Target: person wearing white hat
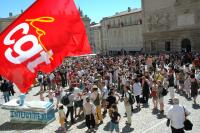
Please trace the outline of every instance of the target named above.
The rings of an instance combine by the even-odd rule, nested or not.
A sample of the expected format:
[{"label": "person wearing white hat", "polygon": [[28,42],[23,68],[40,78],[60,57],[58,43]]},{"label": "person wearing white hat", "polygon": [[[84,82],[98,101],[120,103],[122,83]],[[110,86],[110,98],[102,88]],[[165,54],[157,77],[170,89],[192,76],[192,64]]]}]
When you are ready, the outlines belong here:
[{"label": "person wearing white hat", "polygon": [[96,125],[104,123],[103,122],[103,118],[101,108],[101,103],[100,105],[101,101],[100,98],[101,100],[101,95],[98,91],[98,88],[95,84],[92,89],[92,91],[93,91],[91,95],[91,99],[93,102],[93,103],[96,107],[96,118],[95,116]]}]

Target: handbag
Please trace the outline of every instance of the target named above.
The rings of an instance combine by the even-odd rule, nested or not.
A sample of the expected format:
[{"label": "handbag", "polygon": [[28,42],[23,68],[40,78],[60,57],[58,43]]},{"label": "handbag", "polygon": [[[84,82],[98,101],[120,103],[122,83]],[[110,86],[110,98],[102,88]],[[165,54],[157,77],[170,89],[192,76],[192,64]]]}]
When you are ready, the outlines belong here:
[{"label": "handbag", "polygon": [[129,93],[129,102],[131,105],[135,103],[135,99],[133,94]]},{"label": "handbag", "polygon": [[99,93],[98,93],[96,98],[93,103],[94,103],[95,107],[96,106],[100,105],[100,102]]},{"label": "handbag", "polygon": [[166,96],[168,93],[168,91],[164,88],[163,87],[162,96]]},{"label": "handbag", "polygon": [[167,119],[166,126],[169,127],[170,123],[170,119]]},{"label": "handbag", "polygon": [[192,122],[188,119],[187,120],[186,115],[185,108],[183,106],[185,118],[184,125],[184,129],[187,131],[192,130],[193,126]]}]

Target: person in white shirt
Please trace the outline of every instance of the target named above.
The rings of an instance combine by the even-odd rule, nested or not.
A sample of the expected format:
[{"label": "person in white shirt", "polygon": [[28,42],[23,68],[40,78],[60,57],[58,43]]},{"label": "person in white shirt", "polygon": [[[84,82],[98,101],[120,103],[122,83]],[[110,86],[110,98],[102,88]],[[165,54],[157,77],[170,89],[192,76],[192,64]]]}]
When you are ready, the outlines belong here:
[{"label": "person in white shirt", "polygon": [[122,80],[122,85],[124,86],[126,83],[126,78],[123,74],[121,78]]},{"label": "person in white shirt", "polygon": [[54,89],[55,89],[55,85],[53,85],[53,81],[55,77],[54,73],[50,73],[48,77],[47,78],[47,83],[49,90]]},{"label": "person in white shirt", "polygon": [[179,100],[178,98],[174,98],[173,100],[173,104],[169,109],[167,115],[167,117],[171,124],[171,127],[172,133],[184,133],[184,125],[185,117],[189,115],[190,114],[186,108],[180,105],[179,104]]},{"label": "person in white shirt", "polygon": [[142,93],[142,88],[140,83],[138,79],[134,79],[133,82],[133,92],[136,99],[138,109],[139,107],[140,109],[140,96]]},{"label": "person in white shirt", "polygon": [[107,106],[106,108],[107,103],[106,99],[108,98],[108,94],[109,92],[107,87],[105,83],[106,82],[102,82],[102,87],[103,85],[102,92],[102,106],[104,109],[103,114],[104,116],[107,112]]},{"label": "person in white shirt", "polygon": [[86,99],[86,102],[83,106],[84,114],[86,122],[86,125],[88,128],[89,133],[91,130],[95,128],[95,106],[90,102],[90,98],[88,96]]},{"label": "person in white shirt", "polygon": [[66,121],[67,123],[67,119],[70,113],[71,120],[71,123],[74,124],[75,123],[74,116],[74,94],[73,93],[74,89],[75,88],[71,87],[70,86],[69,91],[67,94],[69,99],[69,104],[67,106]]},{"label": "person in white shirt", "polygon": [[91,96],[91,91],[84,90],[82,94],[83,104],[83,105],[87,102],[86,100],[87,96],[89,99]]}]

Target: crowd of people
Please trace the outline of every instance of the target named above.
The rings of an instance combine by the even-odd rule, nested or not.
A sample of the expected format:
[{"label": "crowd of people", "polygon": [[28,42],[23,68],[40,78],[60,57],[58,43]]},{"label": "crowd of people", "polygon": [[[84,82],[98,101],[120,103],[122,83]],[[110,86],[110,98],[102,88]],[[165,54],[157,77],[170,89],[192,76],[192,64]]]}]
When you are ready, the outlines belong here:
[{"label": "crowd of people", "polygon": [[[171,124],[172,133],[180,133],[184,132],[183,118],[177,118],[178,116],[183,117],[180,112],[189,115],[189,111],[185,108],[181,110],[181,105],[179,105],[179,99],[175,98],[177,93],[189,99],[193,99],[193,104],[197,104],[197,100],[199,86],[200,74],[199,68],[200,66],[200,55],[197,53],[177,53],[173,54],[146,55],[138,54],[133,56],[129,55],[124,55],[112,57],[108,56],[89,56],[77,58],[72,58],[66,59],[60,67],[50,74],[39,73],[37,79],[40,86],[40,99],[44,101],[44,94],[46,91],[50,102],[54,103],[54,99],[56,99],[55,104],[59,114],[59,121],[63,130],[66,131],[65,127],[65,123],[69,123],[68,117],[70,114],[70,123],[73,124],[76,122],[76,118],[85,118],[87,128],[89,132],[95,131],[96,127],[101,124],[102,124],[107,113],[110,118],[110,132],[114,131],[119,132],[119,124],[121,116],[118,111],[119,110],[118,105],[119,102],[124,102],[125,112],[127,119],[126,125],[131,126],[132,122],[131,118],[133,110],[133,105],[134,103],[139,110],[141,108],[141,104],[148,105],[152,98],[153,110],[159,111],[160,115],[166,114]],[[173,105],[167,113],[164,109],[165,104],[164,99],[169,92],[169,102]],[[64,105],[67,109],[67,112],[64,112]],[[4,90],[2,86],[1,84],[1,90]],[[178,115],[174,115],[179,111]],[[66,94],[62,94],[66,91]]]}]

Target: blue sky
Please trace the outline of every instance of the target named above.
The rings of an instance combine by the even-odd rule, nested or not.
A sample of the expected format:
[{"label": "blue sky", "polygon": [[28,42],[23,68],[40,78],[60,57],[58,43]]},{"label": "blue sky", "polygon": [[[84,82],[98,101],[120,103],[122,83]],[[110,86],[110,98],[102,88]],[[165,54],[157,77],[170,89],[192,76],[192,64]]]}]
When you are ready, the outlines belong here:
[{"label": "blue sky", "polygon": [[[128,7],[135,8],[141,8],[141,4],[140,0],[75,0],[77,7],[79,7],[80,6],[84,13],[85,14],[87,14],[92,20],[93,21],[97,22],[101,20],[103,17],[110,16],[118,12],[122,11],[127,10]],[[14,15],[18,14],[22,11],[20,10],[24,10],[30,6],[35,0],[0,0],[0,18],[8,17],[9,12],[13,12]]]}]

